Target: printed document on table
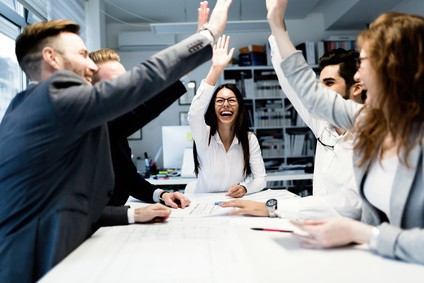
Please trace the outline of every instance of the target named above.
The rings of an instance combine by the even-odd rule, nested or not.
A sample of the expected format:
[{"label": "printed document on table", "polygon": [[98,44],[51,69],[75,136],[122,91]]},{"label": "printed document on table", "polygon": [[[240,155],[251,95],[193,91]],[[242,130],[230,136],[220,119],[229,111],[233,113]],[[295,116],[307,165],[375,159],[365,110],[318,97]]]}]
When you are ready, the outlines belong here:
[{"label": "printed document on table", "polygon": [[[187,195],[191,200],[191,204],[187,207],[183,209],[173,209],[171,214],[171,218],[188,217],[197,217],[220,216],[225,216],[236,208],[224,208],[219,206],[219,203],[235,199],[230,197],[226,196],[226,192],[223,193],[201,193],[197,194],[195,193]],[[297,198],[298,196],[286,190],[269,190],[271,189],[247,195],[239,199],[245,199],[265,202],[267,200],[271,198],[285,199],[292,198]]]},{"label": "printed document on table", "polygon": [[207,201],[200,202],[192,201],[192,203],[187,207],[183,209],[172,209],[170,218],[189,217],[198,217],[221,216],[226,216],[229,212],[234,210],[234,208],[225,208],[221,207],[217,204],[215,202]]}]

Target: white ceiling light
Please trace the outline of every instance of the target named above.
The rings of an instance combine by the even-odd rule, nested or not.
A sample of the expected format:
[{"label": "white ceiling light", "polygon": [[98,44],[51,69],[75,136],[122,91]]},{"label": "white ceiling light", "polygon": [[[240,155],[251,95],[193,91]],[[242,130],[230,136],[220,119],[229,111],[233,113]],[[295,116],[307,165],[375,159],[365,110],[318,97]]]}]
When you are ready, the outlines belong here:
[{"label": "white ceiling light", "polygon": [[[179,23],[154,23],[150,24],[151,29],[153,33],[160,34],[190,34],[194,33],[197,29],[197,23],[193,22],[181,22]],[[248,21],[228,21],[224,33],[235,32],[243,32],[266,31],[270,32],[270,29],[267,20],[252,20]]]}]

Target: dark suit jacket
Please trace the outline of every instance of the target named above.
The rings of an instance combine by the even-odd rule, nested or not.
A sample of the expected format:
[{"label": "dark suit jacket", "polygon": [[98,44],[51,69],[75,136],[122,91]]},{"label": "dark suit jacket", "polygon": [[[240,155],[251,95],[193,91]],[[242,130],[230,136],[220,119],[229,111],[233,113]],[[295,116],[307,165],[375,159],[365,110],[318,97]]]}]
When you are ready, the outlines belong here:
[{"label": "dark suit jacket", "polygon": [[196,34],[165,50],[160,52],[122,76],[113,80],[90,86],[81,77],[70,71],[58,71],[46,80],[31,86],[13,99],[0,125],[0,282],[30,282],[38,279],[83,242],[87,237],[94,222],[98,220],[112,192],[114,184],[107,122],[131,111],[134,107],[150,99],[156,94],[202,63],[211,58],[212,49],[208,39],[200,34]]},{"label": "dark suit jacket", "polygon": [[127,211],[129,206],[123,206],[130,195],[144,202],[153,203],[153,194],[157,187],[151,184],[138,174],[135,166],[131,158],[131,149],[128,143],[127,137],[147,124],[154,119],[182,95],[186,92],[184,85],[178,81],[146,102],[140,105],[132,111],[108,123],[111,150],[114,174],[115,174],[115,187],[113,193],[98,222],[93,228],[93,232],[98,228],[102,226],[124,225],[128,224]]}]

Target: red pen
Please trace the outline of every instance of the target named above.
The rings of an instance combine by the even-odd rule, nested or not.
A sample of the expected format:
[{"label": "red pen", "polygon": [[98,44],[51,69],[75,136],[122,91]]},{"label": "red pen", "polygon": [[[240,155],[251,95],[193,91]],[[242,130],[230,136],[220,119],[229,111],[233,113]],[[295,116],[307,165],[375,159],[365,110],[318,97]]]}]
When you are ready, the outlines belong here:
[{"label": "red pen", "polygon": [[274,229],[272,229],[274,228],[251,228],[252,230],[261,231],[279,232],[293,233],[293,231],[291,230]]}]

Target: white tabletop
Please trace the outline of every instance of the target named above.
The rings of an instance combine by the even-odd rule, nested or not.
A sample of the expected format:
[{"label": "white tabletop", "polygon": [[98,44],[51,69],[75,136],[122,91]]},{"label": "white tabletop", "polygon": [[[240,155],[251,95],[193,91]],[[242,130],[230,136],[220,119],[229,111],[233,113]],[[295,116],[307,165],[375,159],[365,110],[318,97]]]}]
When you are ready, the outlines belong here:
[{"label": "white tabletop", "polygon": [[[336,282],[421,282],[424,277],[424,267],[384,258],[369,251],[366,245],[354,246],[328,250],[310,250],[300,248],[296,239],[289,233],[253,231],[251,227],[294,229],[285,219],[236,216],[186,217],[176,212],[166,223],[132,225],[101,228],[89,239],[45,276],[40,282],[194,282]],[[194,204],[225,200],[224,194],[199,194],[190,196]],[[258,194],[258,200],[270,197],[273,192],[264,191]],[[295,197],[286,191],[278,190],[275,194],[284,194],[288,197]]]}]

